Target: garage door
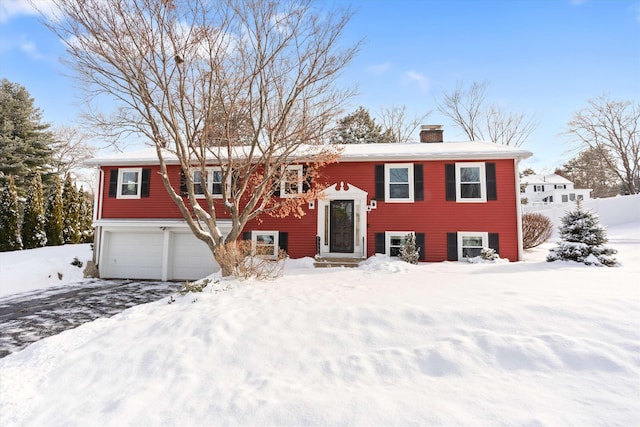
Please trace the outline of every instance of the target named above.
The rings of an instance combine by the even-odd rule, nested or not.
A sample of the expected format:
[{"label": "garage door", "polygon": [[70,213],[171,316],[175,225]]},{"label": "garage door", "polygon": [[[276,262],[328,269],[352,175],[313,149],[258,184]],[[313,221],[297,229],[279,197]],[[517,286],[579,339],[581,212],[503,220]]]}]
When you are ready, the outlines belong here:
[{"label": "garage door", "polygon": [[169,258],[170,268],[169,274],[171,279],[176,280],[196,280],[207,276],[215,271],[219,270],[219,266],[215,262],[208,246],[190,233],[172,233],[172,250]]},{"label": "garage door", "polygon": [[140,232],[122,231],[120,232],[109,232],[105,235],[107,252],[105,256],[106,266],[101,266],[101,276],[107,278],[150,279],[162,279],[163,245],[164,237],[162,232]]}]

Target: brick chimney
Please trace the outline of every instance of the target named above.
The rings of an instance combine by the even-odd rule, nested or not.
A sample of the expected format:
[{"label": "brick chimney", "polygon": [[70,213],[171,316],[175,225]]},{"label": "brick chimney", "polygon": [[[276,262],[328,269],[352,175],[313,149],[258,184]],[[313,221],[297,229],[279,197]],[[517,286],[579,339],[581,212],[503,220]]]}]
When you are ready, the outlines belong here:
[{"label": "brick chimney", "polygon": [[422,125],[420,133],[420,143],[443,143],[443,132],[442,125]]}]

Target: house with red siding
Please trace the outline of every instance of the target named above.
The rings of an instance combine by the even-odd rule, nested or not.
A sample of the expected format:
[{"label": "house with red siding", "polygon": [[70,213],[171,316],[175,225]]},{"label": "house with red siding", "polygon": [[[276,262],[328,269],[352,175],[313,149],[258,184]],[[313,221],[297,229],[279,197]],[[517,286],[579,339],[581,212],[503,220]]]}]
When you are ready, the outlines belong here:
[{"label": "house with red siding", "polygon": [[[292,216],[281,218],[264,215],[246,223],[242,236],[263,252],[277,254],[281,248],[292,258],[311,257],[323,260],[335,258],[361,260],[379,253],[396,256],[408,234],[415,235],[422,262],[456,261],[475,256],[485,247],[494,248],[502,258],[514,261],[522,260],[520,196],[518,164],[533,154],[529,151],[485,142],[443,142],[441,126],[423,126],[419,143],[391,144],[353,144],[343,146],[337,162],[323,166],[319,173],[323,185],[320,197],[303,206],[304,216],[297,218]],[[87,162],[98,170],[99,179],[96,193],[94,226],[96,230],[94,256],[102,278],[181,280],[202,278],[218,269],[208,247],[191,233],[179,210],[164,188],[156,154],[154,150],[93,159]],[[192,175],[196,186],[206,185],[212,194],[218,194],[223,184],[215,164],[211,164],[205,177]],[[167,173],[174,188],[180,188],[182,170],[177,160],[167,157]],[[217,224],[223,233],[232,226],[230,219],[225,219],[223,203],[221,198]],[[304,190],[304,185],[284,186],[276,197],[295,197],[295,192]],[[287,173],[302,176],[303,163],[290,166]]]}]

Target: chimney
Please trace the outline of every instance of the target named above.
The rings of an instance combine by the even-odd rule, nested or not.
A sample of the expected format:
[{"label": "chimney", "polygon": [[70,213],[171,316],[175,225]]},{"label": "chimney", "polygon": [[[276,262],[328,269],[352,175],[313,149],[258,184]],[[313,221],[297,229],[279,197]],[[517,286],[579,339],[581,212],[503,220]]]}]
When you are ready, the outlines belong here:
[{"label": "chimney", "polygon": [[420,143],[443,143],[443,132],[442,125],[422,125],[420,133]]}]

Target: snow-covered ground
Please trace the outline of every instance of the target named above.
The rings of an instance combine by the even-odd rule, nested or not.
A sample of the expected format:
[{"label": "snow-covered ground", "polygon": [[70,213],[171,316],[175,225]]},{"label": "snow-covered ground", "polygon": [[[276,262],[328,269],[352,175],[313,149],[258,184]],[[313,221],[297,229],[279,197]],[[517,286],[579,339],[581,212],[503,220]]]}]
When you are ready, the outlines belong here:
[{"label": "snow-covered ground", "polygon": [[[69,245],[39,248],[25,251],[0,252],[0,297],[55,286],[62,286],[83,281],[83,271],[87,262],[92,259],[91,244],[81,244],[79,245]],[[82,268],[71,264],[76,257],[82,264]]]},{"label": "snow-covered ground", "polygon": [[409,425],[640,425],[640,223],[609,228],[610,246],[618,250],[622,268],[591,267],[570,262],[544,262],[550,243],[527,254],[526,262],[486,264],[438,263],[415,266],[381,257],[370,259],[357,269],[312,269],[307,259],[290,262],[283,277],[271,282],[224,281],[200,293],[135,307],[109,319],[98,320],[41,341],[0,360],[0,426],[25,425]]}]

